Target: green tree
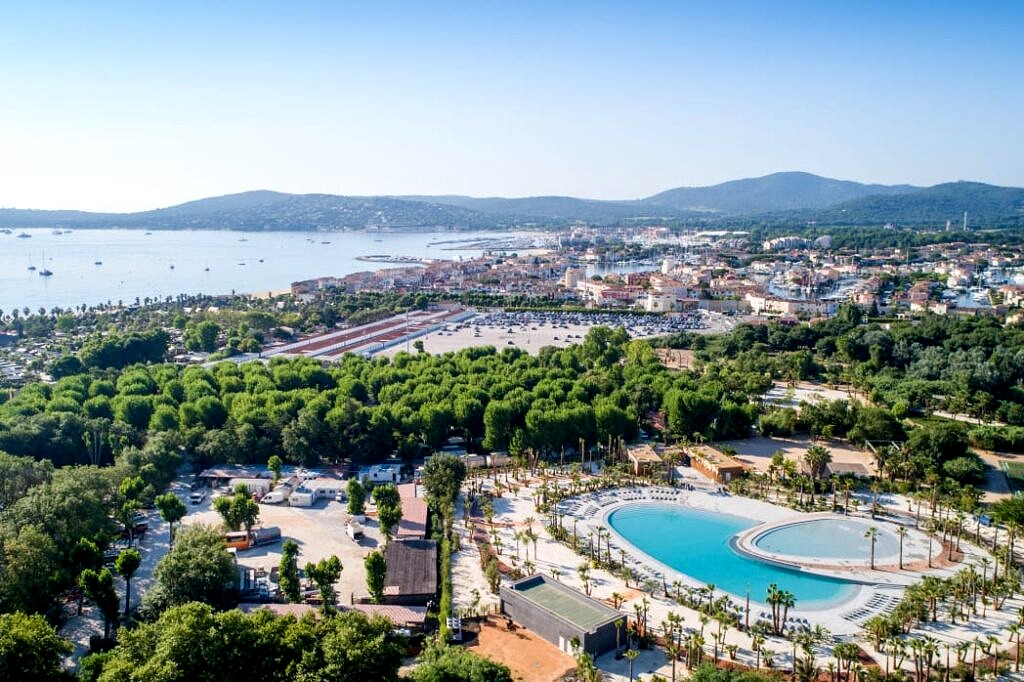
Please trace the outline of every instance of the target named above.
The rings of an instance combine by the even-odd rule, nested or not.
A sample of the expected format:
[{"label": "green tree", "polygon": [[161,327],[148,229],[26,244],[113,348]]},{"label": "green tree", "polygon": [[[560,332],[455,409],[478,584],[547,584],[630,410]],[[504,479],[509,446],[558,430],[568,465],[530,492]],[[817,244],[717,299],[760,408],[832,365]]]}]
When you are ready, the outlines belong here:
[{"label": "green tree", "polygon": [[166,610],[157,619],[120,632],[117,645],[99,664],[98,682],[131,682],[211,679],[211,673],[224,682],[295,680],[306,682],[363,682],[367,680],[397,682],[404,645],[402,639],[393,634],[393,623],[382,617],[368,617],[358,612],[337,613],[325,619],[279,617],[264,609],[247,615],[235,610],[218,613],[207,604],[190,603]]},{"label": "green tree", "polygon": [[450,454],[436,454],[429,459],[423,467],[422,481],[430,506],[438,513],[446,504],[454,504],[467,472],[466,465],[461,459]]},{"label": "green tree", "polygon": [[273,474],[273,481],[275,485],[280,479],[283,464],[281,458],[277,455],[272,455],[268,460],[267,464],[268,468]]},{"label": "green tree", "polygon": [[168,492],[156,497],[154,502],[163,520],[169,524],[169,539],[173,543],[174,531],[174,524],[178,523],[187,513],[187,509],[184,503],[172,492]]},{"label": "green tree", "polygon": [[247,487],[243,484],[239,484],[236,488],[233,495],[229,497],[221,497],[214,500],[214,509],[220,514],[227,530],[236,531],[244,527],[248,534],[257,521],[260,513],[259,504],[252,499]]},{"label": "green tree", "polygon": [[0,679],[13,681],[28,680],[43,682],[67,679],[62,667],[63,657],[72,651],[72,644],[59,636],[53,627],[41,615],[28,615],[16,612],[9,614],[0,614]]},{"label": "green tree", "polygon": [[385,484],[374,487],[372,495],[377,508],[378,520],[381,530],[388,542],[393,536],[395,526],[399,523],[402,517],[401,501],[398,491],[394,484]]},{"label": "green tree", "polygon": [[124,617],[126,621],[129,617],[131,598],[131,580],[140,566],[142,558],[140,553],[135,549],[130,548],[122,551],[115,560],[115,570],[125,580],[125,600]]},{"label": "green tree", "polygon": [[61,569],[59,549],[53,539],[37,526],[31,525],[16,530],[10,529],[5,532],[6,537],[0,538],[0,603],[4,610],[44,613],[52,607]]},{"label": "green tree", "polygon": [[148,613],[157,613],[170,606],[183,604],[193,601],[200,601],[220,608],[233,606],[237,598],[237,584],[238,576],[235,561],[225,547],[223,535],[214,528],[198,524],[188,526],[179,531],[173,546],[157,565],[154,573],[155,581],[153,587],[145,594],[144,607]]},{"label": "green tree", "polygon": [[282,545],[282,554],[279,566],[279,584],[283,593],[287,598],[289,602],[296,603],[301,602],[301,587],[298,572],[298,562],[299,546],[293,539],[286,539]]},{"label": "green tree", "polygon": [[434,639],[422,652],[409,678],[414,682],[512,682],[511,671],[505,666],[490,659],[463,648],[451,646]]},{"label": "green tree", "polygon": [[197,350],[205,352],[213,352],[217,350],[217,338],[221,331],[220,326],[211,321],[202,321],[186,331],[184,338],[185,347],[190,350]]},{"label": "green tree", "polygon": [[332,610],[336,602],[335,584],[340,577],[343,567],[337,556],[333,555],[316,563],[307,563],[305,570],[306,575],[315,583],[319,591],[323,610],[327,611]]},{"label": "green tree", "polygon": [[366,493],[365,489],[358,479],[353,478],[348,481],[347,488],[348,501],[347,506],[348,513],[353,516],[362,516],[365,511],[365,507]]},{"label": "green tree", "polygon": [[383,603],[385,585],[387,569],[386,560],[384,555],[380,550],[369,553],[365,559],[365,566],[367,577],[367,587],[372,599],[374,603],[378,604]]},{"label": "green tree", "polygon": [[85,596],[96,604],[104,619],[104,638],[109,638],[112,626],[116,621],[120,612],[120,601],[115,589],[113,575],[108,569],[104,568],[97,572],[91,569],[84,570],[79,578],[79,585],[83,589]]}]

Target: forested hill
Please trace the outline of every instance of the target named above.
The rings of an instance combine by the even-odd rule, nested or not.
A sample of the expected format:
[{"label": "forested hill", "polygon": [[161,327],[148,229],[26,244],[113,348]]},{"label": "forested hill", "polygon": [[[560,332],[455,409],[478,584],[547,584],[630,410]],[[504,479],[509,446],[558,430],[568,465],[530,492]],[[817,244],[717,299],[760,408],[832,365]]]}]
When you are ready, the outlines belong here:
[{"label": "forested hill", "polygon": [[465,196],[349,196],[255,191],[198,200],[157,210],[126,214],[0,209],[0,228],[18,229],[26,227],[267,230],[414,229],[505,229],[519,225],[558,227],[581,221],[597,225],[617,225],[647,222],[718,224],[802,225],[808,222],[831,225],[882,225],[888,223],[942,227],[946,220],[961,221],[964,210],[976,220],[974,227],[1003,226],[1024,220],[1024,190],[969,182],[948,183],[927,188],[898,185],[863,184],[796,172],[787,172],[704,187],[680,187],[642,199],[611,201],[558,196],[477,198]]},{"label": "forested hill", "polygon": [[1024,189],[994,186],[970,181],[943,184],[896,196],[875,195],[854,200],[817,212],[814,217],[818,222],[836,225],[862,225],[895,222],[907,224],[943,224],[948,220],[955,226],[961,226],[964,212],[968,214],[968,227],[979,227],[1016,221],[1018,225],[1024,217]]}]

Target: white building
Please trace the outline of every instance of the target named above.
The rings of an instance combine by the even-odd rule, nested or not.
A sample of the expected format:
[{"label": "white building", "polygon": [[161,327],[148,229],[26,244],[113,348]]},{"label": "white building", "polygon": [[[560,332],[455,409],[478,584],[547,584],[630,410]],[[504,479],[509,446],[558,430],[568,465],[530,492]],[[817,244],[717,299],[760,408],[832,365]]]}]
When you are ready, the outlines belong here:
[{"label": "white building", "polygon": [[310,507],[320,500],[325,499],[335,499],[344,492],[346,485],[345,481],[332,478],[317,478],[305,481],[291,492],[289,499],[289,505],[295,507]]},{"label": "white building", "polygon": [[387,463],[383,464],[375,465],[360,468],[358,476],[360,481],[364,483],[399,483],[401,480],[401,465],[397,463]]}]

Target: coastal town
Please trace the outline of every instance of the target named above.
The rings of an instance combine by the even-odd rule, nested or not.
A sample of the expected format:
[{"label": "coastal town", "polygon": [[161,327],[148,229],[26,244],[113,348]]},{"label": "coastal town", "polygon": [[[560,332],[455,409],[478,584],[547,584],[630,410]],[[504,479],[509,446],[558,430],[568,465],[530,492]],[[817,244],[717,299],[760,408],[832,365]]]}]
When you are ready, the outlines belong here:
[{"label": "coastal town", "polygon": [[[229,554],[233,601],[243,613],[295,618],[330,611],[384,621],[415,648],[437,636],[507,667],[516,680],[674,678],[707,663],[757,671],[935,669],[982,674],[1016,667],[1014,631],[1023,612],[1016,581],[1017,550],[999,543],[1013,531],[1024,473],[1017,461],[1024,412],[966,352],[954,351],[947,364],[978,389],[955,395],[944,374],[924,369],[928,351],[919,348],[895,386],[860,369],[878,360],[875,350],[853,351],[865,324],[881,349],[896,353],[895,336],[939,324],[943,334],[1014,334],[1024,311],[1024,252],[1015,244],[955,240],[909,247],[855,248],[826,237],[753,240],[744,232],[651,228],[600,232],[579,227],[567,234],[534,235],[484,256],[439,258],[299,282],[272,296],[204,296],[3,315],[7,382],[14,389],[2,409],[18,415],[32,386],[50,386],[31,428],[67,434],[82,411],[86,433],[118,428],[164,447],[177,466],[152,479],[166,494],[133,493],[121,536],[103,551],[111,572],[122,554],[138,553],[139,565],[116,593],[143,618],[162,597],[178,536],[201,538]],[[100,651],[111,623],[94,587],[63,593],[69,666]],[[532,392],[523,405],[488,395],[449,364],[475,357]],[[565,409],[526,378],[535,362],[624,375],[596,390],[581,373],[556,391]],[[76,389],[87,368],[117,361],[133,347],[137,388]],[[253,386],[269,384],[277,391],[310,392],[274,426],[252,410]],[[388,389],[395,370],[412,368],[466,393],[468,404],[414,383],[407,396]],[[945,617],[914,615],[922,584],[944,586],[950,596],[967,580],[971,595],[942,597]],[[721,371],[741,373],[711,398],[664,387],[664,381],[702,384]],[[149,331],[97,339],[94,325],[110,319],[146,321]],[[0,447],[17,455],[32,436],[11,421]],[[178,373],[191,387],[148,398],[146,393]],[[304,407],[317,394],[337,397],[344,386],[346,408]],[[637,370],[647,374],[628,396],[607,392]],[[121,456],[112,442],[96,446],[93,462]],[[924,486],[911,481],[934,465],[943,473]],[[697,562],[687,559],[687,537],[701,538]],[[936,379],[908,394],[909,375]],[[752,365],[742,358],[759,344],[768,352]],[[920,438],[953,438],[960,442],[927,447]],[[676,528],[675,540],[649,532],[663,526]],[[84,390],[95,398],[61,403]],[[151,375],[164,359],[170,375]],[[246,423],[266,434],[253,442]],[[924,641],[930,653],[906,653]]]},{"label": "coastal town", "polygon": [[0,682],[1024,682],[1024,87],[1024,2],[422,2],[75,3],[38,0],[0,4],[0,271]]}]

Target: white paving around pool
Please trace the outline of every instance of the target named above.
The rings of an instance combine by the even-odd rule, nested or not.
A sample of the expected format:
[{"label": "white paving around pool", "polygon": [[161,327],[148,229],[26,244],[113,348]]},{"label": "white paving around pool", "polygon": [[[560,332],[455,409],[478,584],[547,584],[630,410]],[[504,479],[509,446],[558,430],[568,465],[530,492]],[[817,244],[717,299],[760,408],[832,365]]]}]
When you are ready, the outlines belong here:
[{"label": "white paving around pool", "polygon": [[[503,544],[502,561],[522,566],[528,556],[536,572],[555,576],[562,582],[582,591],[583,587],[577,571],[584,558],[565,545],[550,538],[543,525],[548,521],[535,511],[533,497],[537,487],[520,484],[516,495],[507,490],[494,501],[495,525]],[[794,609],[790,615],[826,626],[836,637],[855,637],[864,649],[875,654],[861,636],[861,625],[869,616],[890,610],[902,595],[904,586],[920,579],[922,572],[889,568],[872,571],[866,567],[850,565],[837,568],[803,567],[810,570],[866,583],[854,597],[826,609]],[[717,492],[718,488],[691,470],[680,470],[695,489],[683,492],[680,488],[661,488],[659,494],[700,510],[714,511],[761,521],[769,526],[814,517],[757,500]],[[649,621],[655,628],[672,612],[682,616],[687,627],[696,627],[700,619],[699,613],[660,596],[654,598],[632,586],[628,589],[620,578],[600,568],[591,568],[592,597],[609,602],[613,593],[626,597],[620,608],[623,614],[633,618],[635,606],[646,600],[650,608]],[[459,506],[460,519],[456,527],[462,538],[462,550],[453,556],[454,601],[456,609],[497,610],[499,601],[488,589],[475,547],[470,544]],[[943,641],[968,641],[979,635],[1000,634],[1009,622],[1015,620],[1022,601],[1013,597],[1001,612],[990,611],[986,619],[975,619],[970,626],[947,627],[941,632],[923,630]],[[661,652],[644,652],[634,667],[634,674],[667,673],[669,669]],[[932,575],[947,576],[987,555],[963,538],[964,561],[953,566],[928,570]],[[605,514],[626,501],[610,500],[599,512],[577,522],[577,531],[585,536],[590,524],[609,529]],[[725,642],[739,645],[738,661],[752,665],[749,636],[733,628],[727,632]],[[609,653],[596,662],[611,680],[626,680],[625,660],[615,661]],[[787,668],[790,664],[790,641],[771,637],[766,645],[776,652],[776,668]],[[536,547],[519,546],[519,560],[512,560],[516,555],[515,533],[526,529],[528,519],[539,537]],[[638,551],[635,555],[651,569],[663,572],[671,583],[679,573]],[[907,498],[883,496],[878,502],[890,511],[901,512],[908,508]],[[912,551],[920,560],[926,551],[912,545],[920,539],[907,540],[907,563]],[[752,603],[751,623],[762,609]],[[856,500],[865,519],[866,500]],[[493,490],[493,481],[488,480],[483,487]],[[879,520],[870,523],[881,526],[886,522]],[[647,487],[648,494],[660,489]],[[689,584],[701,584],[686,577]],[[566,528],[572,522],[566,517]]]}]

